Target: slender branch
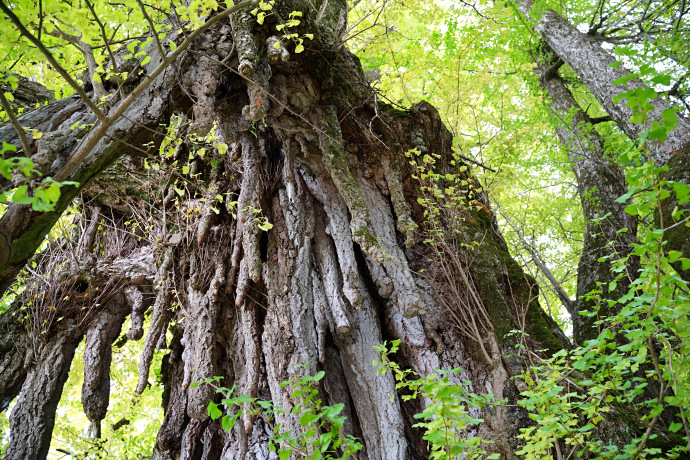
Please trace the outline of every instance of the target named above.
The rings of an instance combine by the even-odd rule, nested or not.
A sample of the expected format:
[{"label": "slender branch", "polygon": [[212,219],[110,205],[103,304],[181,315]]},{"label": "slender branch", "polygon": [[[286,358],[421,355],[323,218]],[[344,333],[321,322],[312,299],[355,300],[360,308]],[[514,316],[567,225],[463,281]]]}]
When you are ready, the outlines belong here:
[{"label": "slender branch", "polygon": [[544,263],[537,250],[528,242],[525,239],[511,219],[505,214],[499,210],[503,218],[506,220],[516,233],[525,248],[530,254],[533,261],[543,274],[549,281],[551,283],[552,287],[564,306],[571,315],[574,311],[574,302],[563,289],[562,287],[548,267]]},{"label": "slender branch", "polygon": [[91,109],[101,122],[105,122],[108,120],[106,116],[88,96],[84,91],[55,59],[54,57],[41,41],[36,38],[21,22],[8,6],[4,2],[4,0],[0,0],[0,8],[10,19],[21,33],[39,49],[53,67],[67,83],[71,86],[84,101],[87,106]]},{"label": "slender branch", "polygon": [[73,45],[81,52],[84,57],[87,67],[90,81],[91,81],[96,99],[99,100],[107,94],[103,85],[102,82],[96,79],[96,73],[97,65],[91,45],[82,41],[80,35],[73,35],[62,31],[59,27],[55,26],[51,32],[45,32],[50,35],[59,38],[63,38]]},{"label": "slender branch", "polygon": [[85,2],[92,14],[101,31],[101,35],[104,41],[104,46],[105,46],[111,61],[111,64],[115,72],[119,73],[119,71],[114,55],[110,46],[106,32],[105,27],[102,22],[97,15],[93,6],[89,0],[85,0]]},{"label": "slender branch", "polygon": [[678,17],[674,28],[676,30],[673,32],[678,33],[680,29],[681,20],[685,13],[685,0],[682,0]]},{"label": "slender branch", "polygon": [[154,25],[143,4],[141,0],[137,0],[137,1],[144,16],[149,25],[152,34],[154,38],[159,52],[162,59],[165,55],[165,53],[156,31]]},{"label": "slender branch", "polygon": [[[650,437],[651,433],[659,419],[661,414],[659,413],[654,416],[654,417],[650,423],[640,443],[636,449],[636,455],[633,460],[637,460],[645,446]],[[663,379],[660,379],[661,388],[657,404],[661,405],[663,402],[667,388]],[[651,345],[651,337],[647,340],[650,342],[649,346],[657,373],[660,375],[657,358]]]},{"label": "slender branch", "polygon": [[30,145],[24,130],[19,123],[18,120],[13,112],[11,107],[4,95],[4,91],[0,88],[0,102],[3,109],[7,114],[12,125],[20,138],[22,146],[23,147],[25,156],[30,157],[32,153],[31,152]]},{"label": "slender branch", "polygon": [[460,154],[456,154],[462,159],[482,168],[492,172],[497,173],[497,170],[493,168],[487,166],[483,164],[465,156]]},{"label": "slender branch", "polygon": [[605,116],[590,118],[589,119],[590,124],[595,125],[600,123],[613,121],[610,115]]},{"label": "slender branch", "polygon": [[674,84],[669,90],[664,92],[665,93],[671,96],[678,96],[679,94],[679,89],[681,84],[685,81],[688,76],[690,76],[690,72],[687,72],[677,80]]},{"label": "slender branch", "polygon": [[42,4],[42,0],[39,0],[39,17],[38,36],[38,40],[42,39],[41,38],[41,34],[44,17],[43,13]]}]

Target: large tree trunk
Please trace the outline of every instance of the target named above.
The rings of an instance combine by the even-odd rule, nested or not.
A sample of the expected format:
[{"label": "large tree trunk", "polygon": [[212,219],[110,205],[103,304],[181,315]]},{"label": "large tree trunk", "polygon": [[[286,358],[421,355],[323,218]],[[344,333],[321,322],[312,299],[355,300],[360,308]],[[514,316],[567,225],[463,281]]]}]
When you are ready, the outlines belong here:
[{"label": "large tree trunk", "polygon": [[[81,182],[80,190],[102,210],[84,211],[83,230],[60,241],[39,257],[37,274],[51,280],[50,290],[36,279],[1,321],[8,340],[0,342],[2,406],[19,396],[12,418],[8,459],[45,458],[57,403],[77,342],[86,336],[84,406],[96,436],[107,407],[110,350],[128,311],[133,323],[128,339],[141,340],[144,311],[151,309],[150,325],[140,360],[139,393],[146,388],[154,349],[169,350],[163,361],[165,418],[154,449],[154,459],[276,458],[268,449],[268,428],[261,418],[244,417],[229,434],[207,416],[207,404],[218,397],[209,385],[190,385],[213,376],[224,376],[224,385],[291,410],[291,389],[279,385],[299,373],[325,370],[327,376],[320,389],[326,404],[344,403],[348,433],[361,437],[365,448],[360,458],[397,460],[429,457],[413,417],[425,401],[401,402],[391,375],[376,376],[374,345],[396,338],[403,342],[395,360],[421,374],[462,367],[458,378],[471,383],[471,390],[509,400],[478,415],[487,421],[471,431],[496,442],[486,448],[515,459],[518,429],[530,421],[515,405],[518,389],[512,380],[524,367],[507,332],[522,328],[530,334],[526,346],[552,352],[567,345],[567,339],[537,303],[537,286],[510,257],[487,204],[478,199],[445,215],[443,225],[456,225],[436,249],[424,243],[428,230],[424,208],[418,203],[424,192],[404,152],[413,149],[437,157],[436,171],[452,173],[452,138],[433,107],[423,102],[404,112],[376,103],[356,58],[338,44],[347,13],[344,2],[326,2],[314,11],[310,3],[294,0],[275,7],[281,18],[296,10],[305,13],[298,33],[315,33],[305,52],[297,55],[289,41],[276,50],[271,34],[277,14],[260,26],[244,11],[208,30],[174,66],[160,76],[71,178]],[[3,288],[10,282],[75,194],[76,187],[64,193],[54,213],[40,215],[13,205],[0,222],[0,244],[12,249],[1,254]],[[168,121],[172,112],[194,119],[190,129],[203,136],[215,126],[218,139],[231,147],[226,154],[205,143],[206,156],[200,156],[192,142],[184,143],[171,155],[142,160],[139,145],[162,140],[159,123]],[[76,120],[90,117],[78,100],[60,101],[22,117],[22,126],[41,127],[47,138],[56,137]],[[146,231],[131,235],[124,222],[140,217],[143,209],[153,217]],[[298,417],[287,412],[278,419],[284,430],[299,429]],[[29,320],[22,325],[9,316],[30,303]],[[76,150],[74,139],[52,149],[58,157]],[[98,230],[99,215],[117,216],[107,230]],[[150,174],[145,165],[157,161],[168,174]],[[73,259],[58,277],[54,269],[70,254]],[[101,176],[95,177],[122,154],[126,145],[129,153]],[[13,134],[3,125],[0,139],[13,141]],[[258,228],[264,217],[274,226],[267,232]],[[34,359],[23,359],[29,348],[37,350]],[[188,159],[189,170],[176,169]],[[449,258],[438,258],[440,246]]]}]

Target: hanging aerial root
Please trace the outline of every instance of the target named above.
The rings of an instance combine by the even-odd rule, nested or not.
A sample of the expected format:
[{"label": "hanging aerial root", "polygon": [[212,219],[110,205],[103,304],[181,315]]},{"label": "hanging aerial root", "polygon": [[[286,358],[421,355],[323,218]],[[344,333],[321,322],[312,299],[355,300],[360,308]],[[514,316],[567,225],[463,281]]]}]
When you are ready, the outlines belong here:
[{"label": "hanging aerial root", "polygon": [[[329,269],[339,266],[342,273],[342,292],[350,303],[357,309],[361,309],[363,300],[360,289],[362,283],[359,273],[352,243],[352,235],[348,226],[347,207],[332,182],[311,175],[302,169],[301,174],[307,187],[311,193],[323,206],[329,221],[323,233],[329,233],[334,241],[337,257],[337,264],[330,261],[320,265]],[[324,281],[330,290],[330,281]]]},{"label": "hanging aerial root", "polygon": [[220,73],[220,64],[215,60],[210,59],[205,56],[198,56],[195,65],[191,67],[189,72],[184,76],[183,81],[186,87],[190,89],[196,99],[193,106],[194,120],[190,130],[200,136],[206,136],[213,126],[215,117],[215,92],[219,83]]},{"label": "hanging aerial root", "polygon": [[292,146],[292,140],[289,139],[283,143],[284,160],[282,172],[282,177],[285,184],[287,194],[290,202],[294,204],[296,197],[295,172],[294,161],[298,149]]},{"label": "hanging aerial root", "polygon": [[43,459],[47,457],[54,427],[56,411],[64,385],[68,377],[71,363],[77,346],[81,338],[80,330],[73,319],[66,318],[59,323],[59,328],[48,337],[46,343],[40,343],[36,352],[36,364],[30,368],[16,404],[11,411],[10,420],[10,442],[4,456],[5,460]]},{"label": "hanging aerial root", "polygon": [[[319,216],[316,220],[314,240],[314,258],[318,271],[314,273],[314,302],[321,301],[323,306],[326,317],[330,316],[339,333],[344,334],[348,332],[352,326],[352,315],[348,310],[347,306],[341,294],[342,290],[342,281],[339,273],[337,255],[324,229],[323,216]],[[315,305],[315,313],[317,309]]]},{"label": "hanging aerial root", "polygon": [[234,230],[234,238],[232,242],[232,249],[228,271],[226,275],[226,279],[225,290],[227,294],[231,294],[233,292],[233,288],[236,276],[240,267],[242,248],[242,226],[236,223]]},{"label": "hanging aerial root", "polygon": [[218,177],[220,173],[221,162],[217,162],[215,166],[212,168],[211,177],[211,181],[208,188],[208,191],[205,195],[205,202],[201,217],[197,228],[196,237],[197,242],[200,246],[204,244],[210,232],[214,217],[218,213],[214,209],[213,205],[215,201],[219,191]]},{"label": "hanging aerial root", "polygon": [[390,158],[388,154],[381,156],[381,163],[383,168],[384,174],[397,220],[397,229],[406,237],[405,244],[406,248],[411,248],[415,245],[414,236],[414,232],[417,226],[411,218],[411,213],[410,208],[405,199],[403,189],[400,166],[398,162],[395,158]]},{"label": "hanging aerial root", "polygon": [[[245,303],[240,312],[244,342],[245,376],[243,384],[243,394],[247,394],[252,398],[256,398],[260,375],[260,352],[259,329],[256,316],[256,304],[251,301]],[[244,426],[246,433],[250,433],[253,428],[254,417],[250,415],[249,407],[246,407],[243,415],[244,421]]]},{"label": "hanging aerial root", "polygon": [[326,340],[328,329],[329,321],[326,315],[327,302],[321,281],[318,275],[314,274],[312,277],[313,287],[314,320],[315,318],[317,341],[317,349],[320,363],[325,363],[326,357]]},{"label": "hanging aerial root", "polygon": [[100,220],[100,215],[101,207],[97,205],[93,207],[91,219],[87,228],[84,233],[82,238],[80,242],[81,252],[84,253],[91,253],[93,250],[94,243]]},{"label": "hanging aerial root", "polygon": [[137,341],[143,337],[143,330],[144,314],[148,305],[144,303],[144,296],[140,290],[133,286],[130,286],[125,289],[124,293],[128,303],[131,307],[131,315],[130,313],[131,327],[127,334],[127,339]]},{"label": "hanging aerial root", "polygon": [[[220,288],[225,282],[225,266],[219,255],[215,263],[215,271],[207,292],[197,290],[195,285],[191,282],[187,293],[188,303],[186,310],[185,326],[182,341],[183,347],[184,374],[183,387],[188,388],[188,401],[187,412],[190,417],[201,420],[208,417],[207,410],[208,404],[214,394],[214,389],[208,385],[203,384],[206,378],[210,378],[216,375],[214,361],[216,324],[218,311],[217,299]],[[194,382],[203,383],[193,388],[189,385]],[[192,278],[198,275],[192,274]]]},{"label": "hanging aerial root", "polygon": [[369,212],[360,188],[351,173],[345,154],[345,150],[342,138],[342,134],[335,107],[331,106],[329,110],[328,123],[324,131],[319,134],[319,141],[323,162],[340,194],[345,202],[351,215],[350,227],[353,240],[358,243],[364,252],[380,262],[384,262],[384,254],[380,247],[378,240],[373,233]]},{"label": "hanging aerial root", "polygon": [[259,149],[255,138],[247,133],[243,133],[241,138],[243,163],[244,169],[241,190],[238,199],[238,226],[242,231],[242,240],[243,258],[240,265],[236,303],[238,307],[243,304],[250,279],[255,282],[260,281],[262,265],[260,247],[260,230],[258,223],[260,208],[260,160]]},{"label": "hanging aerial root", "polygon": [[90,435],[94,438],[100,438],[100,423],[105,417],[109,403],[110,387],[110,366],[112,358],[112,344],[119,336],[122,325],[130,311],[129,305],[123,294],[116,294],[110,300],[90,323],[85,337],[84,366],[84,378],[81,397],[84,413],[91,422]]},{"label": "hanging aerial root", "polygon": [[[367,263],[372,274],[384,271],[393,286],[391,299],[400,309],[404,316],[408,318],[426,313],[427,306],[420,293],[417,284],[407,264],[406,257],[402,249],[398,246],[395,231],[395,222],[387,201],[378,188],[363,179],[360,183],[362,193],[368,207],[371,211],[371,221],[375,232],[381,236],[381,245],[387,256],[386,263],[382,264],[372,257],[367,257]],[[387,278],[382,282],[388,282]]]},{"label": "hanging aerial root", "polygon": [[138,366],[139,374],[139,379],[136,391],[139,394],[143,393],[148,384],[148,377],[153,355],[161,334],[171,317],[169,309],[170,303],[172,296],[172,283],[170,271],[172,265],[174,249],[173,246],[166,248],[165,256],[156,276],[156,284],[158,284],[158,293],[153,308],[150,327],[143,347]]},{"label": "hanging aerial root", "polygon": [[257,122],[264,118],[268,111],[270,104],[270,100],[268,96],[269,81],[271,76],[271,69],[267,62],[259,56],[251,29],[255,21],[254,17],[244,11],[239,11],[232,18],[232,34],[239,60],[238,72],[247,79],[247,90],[249,98],[249,104],[242,109],[242,117],[248,122]]}]

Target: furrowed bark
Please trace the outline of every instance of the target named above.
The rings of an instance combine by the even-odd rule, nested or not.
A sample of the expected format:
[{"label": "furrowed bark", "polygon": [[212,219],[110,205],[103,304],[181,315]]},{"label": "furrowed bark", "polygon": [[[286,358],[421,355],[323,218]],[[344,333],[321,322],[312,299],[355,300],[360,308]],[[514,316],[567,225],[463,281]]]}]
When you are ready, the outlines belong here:
[{"label": "furrowed bark", "polygon": [[5,455],[6,460],[22,460],[30,458],[42,459],[48,455],[57,407],[67,378],[76,347],[81,338],[81,334],[74,320],[67,319],[60,326],[59,330],[43,344],[35,344],[38,348],[33,358],[37,362],[28,372],[16,405],[13,409],[10,418],[11,440]]},{"label": "furrowed bark", "polygon": [[30,338],[20,320],[21,316],[17,303],[14,303],[9,310],[0,316],[0,411],[4,411],[19,393],[26,378],[26,361],[29,354]]}]

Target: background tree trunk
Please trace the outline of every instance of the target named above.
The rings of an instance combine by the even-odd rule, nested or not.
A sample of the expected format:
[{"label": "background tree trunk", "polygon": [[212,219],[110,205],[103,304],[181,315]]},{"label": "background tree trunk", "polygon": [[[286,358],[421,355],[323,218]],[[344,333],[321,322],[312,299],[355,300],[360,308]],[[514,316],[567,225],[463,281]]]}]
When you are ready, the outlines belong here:
[{"label": "background tree trunk", "polygon": [[[538,68],[538,75],[541,87],[546,91],[552,110],[561,123],[555,131],[566,150],[576,177],[580,199],[586,223],[582,253],[578,264],[577,285],[577,297],[569,312],[573,323],[574,342],[581,346],[585,341],[598,337],[599,331],[592,326],[598,317],[581,316],[581,312],[591,311],[597,306],[601,306],[599,317],[616,315],[617,311],[609,308],[605,300],[588,299],[587,294],[598,289],[602,290],[601,299],[616,300],[629,292],[630,283],[639,268],[639,261],[632,256],[626,266],[632,277],[624,277],[616,283],[616,288],[608,292],[608,285],[616,278],[612,271],[614,261],[629,255],[637,238],[637,219],[625,212],[626,204],[615,201],[627,192],[627,185],[623,172],[613,159],[606,157],[603,140],[560,76],[552,61]],[[604,257],[605,262],[597,262]],[[628,229],[621,233],[620,229]]]},{"label": "background tree trunk", "polygon": [[[649,88],[638,78],[631,78],[630,72],[610,54],[604,50],[596,40],[578,30],[564,18],[551,9],[541,12],[531,10],[533,1],[523,0],[520,3],[522,13],[535,22],[535,28],[540,36],[563,62],[569,65],[583,83],[625,134],[632,140],[637,140],[641,133],[650,128],[653,121],[663,122],[663,112],[671,107],[667,102],[660,98],[648,101],[653,107],[649,112],[647,121],[644,125],[631,121],[632,109],[627,105],[628,99],[613,100],[620,94],[626,91]],[[674,154],[683,149],[690,141],[690,120],[680,115],[676,129],[668,133],[668,139],[663,143],[655,141],[649,141],[650,154],[660,166],[667,164]],[[620,80],[627,77],[626,83],[614,84],[615,80]]]}]

